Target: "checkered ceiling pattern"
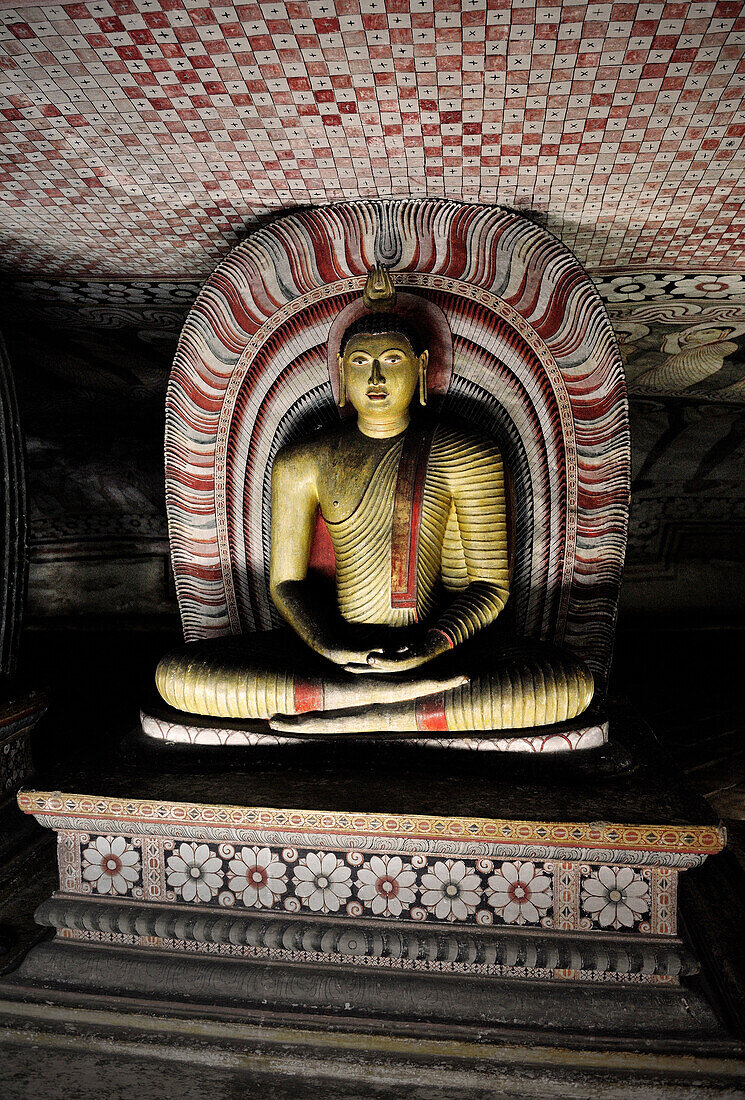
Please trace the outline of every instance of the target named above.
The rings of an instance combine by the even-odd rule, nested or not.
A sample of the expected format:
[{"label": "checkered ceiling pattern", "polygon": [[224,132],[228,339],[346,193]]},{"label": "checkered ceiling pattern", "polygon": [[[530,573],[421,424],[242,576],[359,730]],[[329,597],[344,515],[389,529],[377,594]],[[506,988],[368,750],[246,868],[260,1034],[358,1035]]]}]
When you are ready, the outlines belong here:
[{"label": "checkered ceiling pattern", "polygon": [[89,0],[85,3],[12,5],[0,0],[0,245],[6,270],[74,276],[204,275],[258,217],[289,207],[357,197],[436,196],[503,204],[538,214],[592,270],[647,265],[678,269],[731,269],[744,266],[745,3],[554,3],[537,0],[277,0],[231,6],[196,0]]}]

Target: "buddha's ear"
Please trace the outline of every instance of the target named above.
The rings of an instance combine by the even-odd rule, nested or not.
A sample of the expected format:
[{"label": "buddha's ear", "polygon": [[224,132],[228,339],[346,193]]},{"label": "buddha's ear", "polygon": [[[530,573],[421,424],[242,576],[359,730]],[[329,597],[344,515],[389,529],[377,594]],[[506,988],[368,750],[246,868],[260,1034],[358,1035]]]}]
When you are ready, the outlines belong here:
[{"label": "buddha's ear", "polygon": [[427,370],[429,355],[428,350],[424,350],[419,357],[419,399],[422,406],[427,405]]},{"label": "buddha's ear", "polygon": [[346,403],[346,393],[343,356],[339,353],[337,356],[337,366],[339,381],[339,386],[338,407],[344,407]]}]

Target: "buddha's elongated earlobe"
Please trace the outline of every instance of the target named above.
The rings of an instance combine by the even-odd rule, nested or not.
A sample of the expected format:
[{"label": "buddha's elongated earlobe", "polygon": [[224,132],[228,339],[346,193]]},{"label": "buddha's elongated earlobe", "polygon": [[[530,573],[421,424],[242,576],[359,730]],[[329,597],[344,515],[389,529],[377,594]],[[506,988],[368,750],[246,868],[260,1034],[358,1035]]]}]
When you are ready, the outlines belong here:
[{"label": "buddha's elongated earlobe", "polygon": [[427,376],[428,352],[426,349],[419,358],[419,399],[422,406],[427,405]]},{"label": "buddha's elongated earlobe", "polygon": [[337,355],[337,363],[339,382],[339,387],[338,406],[343,408],[346,404],[346,391],[344,369],[343,356],[340,354]]}]

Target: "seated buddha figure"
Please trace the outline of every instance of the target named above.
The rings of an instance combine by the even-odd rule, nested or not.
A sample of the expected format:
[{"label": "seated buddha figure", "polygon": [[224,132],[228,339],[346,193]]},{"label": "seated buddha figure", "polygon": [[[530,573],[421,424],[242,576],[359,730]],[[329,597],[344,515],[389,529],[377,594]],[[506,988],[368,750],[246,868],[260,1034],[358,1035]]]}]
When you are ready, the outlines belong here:
[{"label": "seated buddha figure", "polygon": [[[510,575],[504,468],[500,452],[492,440],[412,409],[417,400],[426,405],[428,353],[412,324],[395,313],[395,291],[385,268],[372,270],[364,293],[366,313],[343,333],[338,361],[341,404],[350,401],[357,418],[277,453],[272,472],[270,591],[276,607],[290,627],[186,645],[162,659],[155,674],[158,690],[167,703],[181,711],[227,719],[264,719],[277,731],[318,735],[526,729],[566,721],[585,711],[593,695],[593,676],[585,664],[566,650],[511,641],[494,626],[508,599]],[[308,570],[319,510],[328,531],[336,559],[335,590],[326,590]]]}]

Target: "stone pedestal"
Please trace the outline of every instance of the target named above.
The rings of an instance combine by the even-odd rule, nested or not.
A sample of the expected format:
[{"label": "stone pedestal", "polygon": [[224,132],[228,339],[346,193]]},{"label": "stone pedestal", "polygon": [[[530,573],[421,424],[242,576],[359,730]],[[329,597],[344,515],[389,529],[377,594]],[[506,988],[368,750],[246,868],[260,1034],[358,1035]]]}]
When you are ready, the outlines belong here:
[{"label": "stone pedestal", "polygon": [[457,974],[471,977],[669,984],[695,968],[677,936],[677,881],[680,870],[694,867],[723,846],[723,834],[715,826],[601,824],[260,808],[26,792],[20,796],[21,807],[58,833],[60,892],[42,907],[38,917],[68,943],[124,946],[214,958],[383,969],[420,974]]},{"label": "stone pedestal", "polygon": [[37,921],[56,930],[54,939],[34,948],[9,982],[161,1001],[349,1018],[439,1022],[440,1026],[562,1028],[591,1032],[692,1036],[718,1027],[710,1006],[689,988],[699,964],[679,934],[678,881],[724,847],[724,834],[706,803],[677,790],[668,768],[627,728],[629,751],[607,748],[532,766],[487,766],[472,753],[447,754],[401,746],[290,747],[234,756],[226,769],[225,750],[196,762],[187,750],[155,753],[144,743],[137,766],[111,776],[102,795],[88,777],[69,775],[63,790],[22,791],[21,808],[58,835],[60,889],[38,909]]}]

